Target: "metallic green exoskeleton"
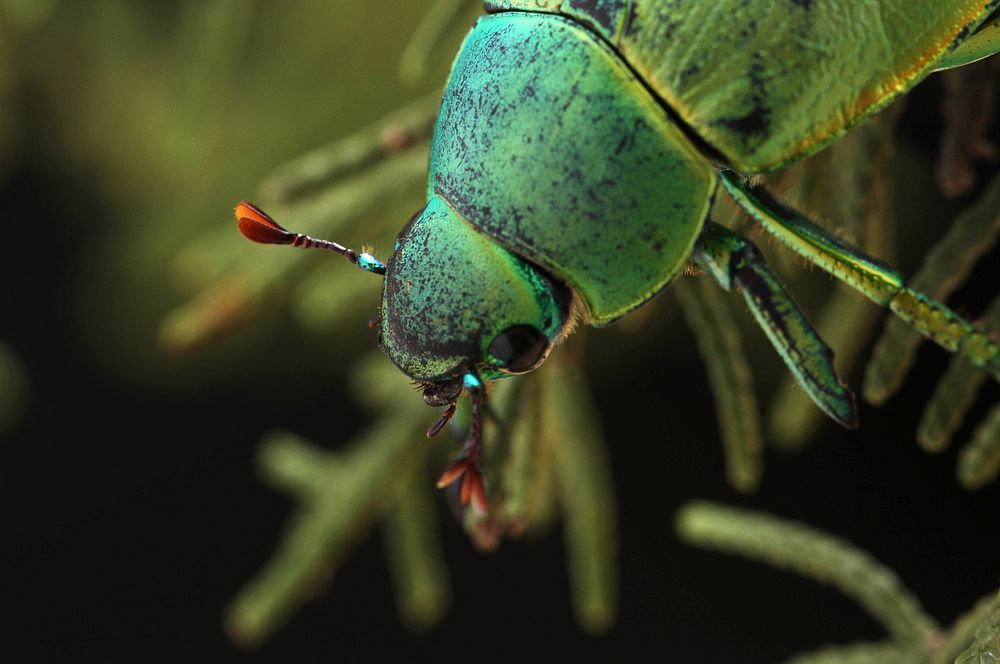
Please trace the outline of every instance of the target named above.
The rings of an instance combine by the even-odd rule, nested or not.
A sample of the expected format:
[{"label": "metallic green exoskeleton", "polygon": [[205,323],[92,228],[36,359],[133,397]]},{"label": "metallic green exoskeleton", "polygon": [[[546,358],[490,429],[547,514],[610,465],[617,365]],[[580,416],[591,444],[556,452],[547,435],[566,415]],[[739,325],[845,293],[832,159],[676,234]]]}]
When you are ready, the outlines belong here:
[{"label": "metallic green exoskeleton", "polygon": [[[378,326],[380,347],[402,371],[423,386],[426,403],[449,408],[430,433],[440,430],[464,390],[472,397],[473,423],[462,457],[442,476],[442,486],[464,475],[462,499],[486,506],[477,467],[485,381],[535,369],[578,317],[594,325],[606,325],[644,304],[693,262],[727,290],[738,290],[792,372],[819,406],[844,426],[856,426],[854,396],[832,369],[832,354],[751,243],[707,218],[719,186],[780,241],[900,316],[936,342],[1000,377],[1000,348],[946,306],[906,287],[901,274],[847,245],[746,181],[745,176],[773,171],[818,150],[937,70],[964,64],[998,51],[996,0],[493,0],[464,42],[445,90],[431,148],[426,206],[404,227],[386,266],[333,245],[362,267],[386,274]],[[313,240],[283,232],[265,241],[305,244]]]}]

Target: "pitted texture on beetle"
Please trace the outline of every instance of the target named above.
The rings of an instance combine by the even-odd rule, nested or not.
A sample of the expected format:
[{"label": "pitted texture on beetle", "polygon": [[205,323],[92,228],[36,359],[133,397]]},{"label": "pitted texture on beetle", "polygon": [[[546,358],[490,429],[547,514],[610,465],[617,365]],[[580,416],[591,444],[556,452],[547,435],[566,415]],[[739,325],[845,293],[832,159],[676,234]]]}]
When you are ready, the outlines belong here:
[{"label": "pitted texture on beetle", "polygon": [[510,10],[550,11],[567,15],[598,31],[697,135],[726,157],[729,164],[745,174],[777,169],[820,149],[912,87],[933,69],[933,63],[950,50],[960,35],[972,32],[998,3],[992,0],[889,0],[859,2],[844,0],[638,0],[629,2],[508,0],[494,3]]},{"label": "pitted texture on beetle", "polygon": [[381,342],[386,354],[409,377],[422,381],[432,381],[460,374],[482,360],[486,348],[500,332],[513,325],[530,324],[553,340],[558,336],[567,315],[568,295],[538,270],[476,230],[439,197],[435,196],[401,233],[397,248],[387,266],[381,316]]},{"label": "pitted texture on beetle", "polygon": [[715,173],[631,72],[605,43],[579,24],[554,15],[510,12],[482,18],[465,42],[446,90],[431,150],[429,190],[439,191],[474,225],[506,247],[551,271],[578,291],[594,324],[606,324],[646,302],[684,267],[704,220],[715,184]]}]

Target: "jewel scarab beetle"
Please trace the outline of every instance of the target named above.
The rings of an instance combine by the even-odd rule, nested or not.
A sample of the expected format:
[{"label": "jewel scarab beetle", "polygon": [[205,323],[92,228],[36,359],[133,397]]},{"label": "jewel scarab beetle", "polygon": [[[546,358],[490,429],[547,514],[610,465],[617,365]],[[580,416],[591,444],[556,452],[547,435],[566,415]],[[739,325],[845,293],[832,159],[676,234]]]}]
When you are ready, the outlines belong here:
[{"label": "jewel scarab beetle", "polygon": [[451,417],[463,392],[471,397],[471,426],[460,457],[441,476],[439,487],[461,479],[460,500],[485,511],[487,502],[478,465],[487,383],[538,367],[579,316],[594,326],[604,326],[645,304],[692,262],[728,290],[741,290],[749,308],[793,374],[819,407],[845,427],[857,426],[854,396],[835,374],[831,353],[752,243],[708,218],[719,186],[770,233],[809,260],[892,311],[934,341],[1000,378],[999,346],[944,305],[906,287],[902,274],[844,243],[745,178],[776,170],[822,148],[934,71],[975,61],[1000,49],[995,0],[491,0],[465,40],[444,93],[430,151],[427,203],[402,229],[387,264],[333,243],[288,232],[249,202],[235,208],[240,230],[253,241],[332,249],[367,271],[384,275],[380,313],[374,321],[381,349],[401,371],[422,386],[425,403],[446,409],[427,434],[435,435]]}]

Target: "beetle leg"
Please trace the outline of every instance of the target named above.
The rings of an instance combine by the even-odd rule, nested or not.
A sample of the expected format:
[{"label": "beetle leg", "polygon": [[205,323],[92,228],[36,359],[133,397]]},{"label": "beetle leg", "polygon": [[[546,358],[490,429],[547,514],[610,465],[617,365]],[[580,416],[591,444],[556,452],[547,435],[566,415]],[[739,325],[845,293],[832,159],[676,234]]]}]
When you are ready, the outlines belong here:
[{"label": "beetle leg", "polygon": [[833,352],[822,340],[786,290],[754,244],[713,222],[709,222],[695,249],[694,257],[697,263],[728,291],[739,289],[757,321],[796,379],[820,408],[839,423],[848,428],[855,428],[858,424],[854,393],[842,383],[833,366]]},{"label": "beetle leg", "polygon": [[990,56],[1000,51],[1000,16],[992,21],[980,27],[977,31],[940,59],[935,65],[935,71],[940,71],[965,65]]},{"label": "beetle leg", "polygon": [[482,443],[483,412],[485,405],[485,392],[481,385],[468,389],[471,409],[470,429],[459,458],[449,464],[438,480],[437,487],[444,488],[461,479],[462,480],[459,491],[459,502],[463,505],[471,504],[478,513],[485,514],[489,507],[479,466]]},{"label": "beetle leg", "polygon": [[796,211],[774,199],[764,188],[751,188],[735,173],[725,171],[720,174],[723,183],[736,202],[748,212],[774,236],[796,252],[877,303],[888,308],[917,331],[949,351],[960,354],[974,365],[988,371],[995,379],[1000,380],[1000,345],[944,304],[906,285],[902,274],[841,240]]}]

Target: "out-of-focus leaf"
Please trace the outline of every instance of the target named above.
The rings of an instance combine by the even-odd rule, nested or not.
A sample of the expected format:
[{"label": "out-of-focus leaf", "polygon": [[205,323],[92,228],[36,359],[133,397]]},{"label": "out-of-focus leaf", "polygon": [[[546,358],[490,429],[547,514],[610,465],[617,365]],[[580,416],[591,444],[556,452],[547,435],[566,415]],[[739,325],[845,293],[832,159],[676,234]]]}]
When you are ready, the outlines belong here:
[{"label": "out-of-focus leaf", "polygon": [[976,162],[980,160],[991,160],[996,158],[997,150],[988,137],[995,111],[1000,59],[994,57],[945,72],[941,76],[947,92],[942,110],[945,121],[944,133],[940,144],[935,176],[941,191],[947,196],[954,197],[967,193],[973,189],[976,183]]},{"label": "out-of-focus leaf", "polygon": [[[161,340],[166,347],[179,352],[187,351],[223,337],[253,317],[279,293],[287,290],[295,275],[305,270],[311,263],[296,252],[284,248],[260,247],[253,251],[245,251],[245,241],[237,234],[234,223],[226,226],[227,239],[220,244],[230,244],[236,259],[231,262],[228,276],[211,275],[215,282],[193,300],[170,313],[160,327]],[[291,230],[323,238],[333,237],[337,231],[369,213],[388,197],[404,195],[425,178],[427,143],[420,143],[399,154],[397,158],[383,161],[365,172],[289,209],[269,210],[272,215]]]},{"label": "out-of-focus leaf", "polygon": [[[552,417],[540,401],[542,390],[541,379],[536,376],[529,376],[521,388],[520,405],[513,418],[508,418],[505,423],[509,430],[509,450],[501,478],[504,496],[502,507],[504,520],[514,532],[537,532],[548,526],[556,517],[556,503],[552,449],[550,439],[544,434],[543,422]],[[556,424],[550,423],[547,428],[551,432]]]},{"label": "out-of-focus leaf", "polygon": [[355,175],[400,152],[416,143],[423,143],[429,138],[441,100],[441,90],[435,90],[380,119],[363,130],[310,152],[276,168],[266,177],[258,188],[263,203],[287,204],[335,184],[344,179]]}]

